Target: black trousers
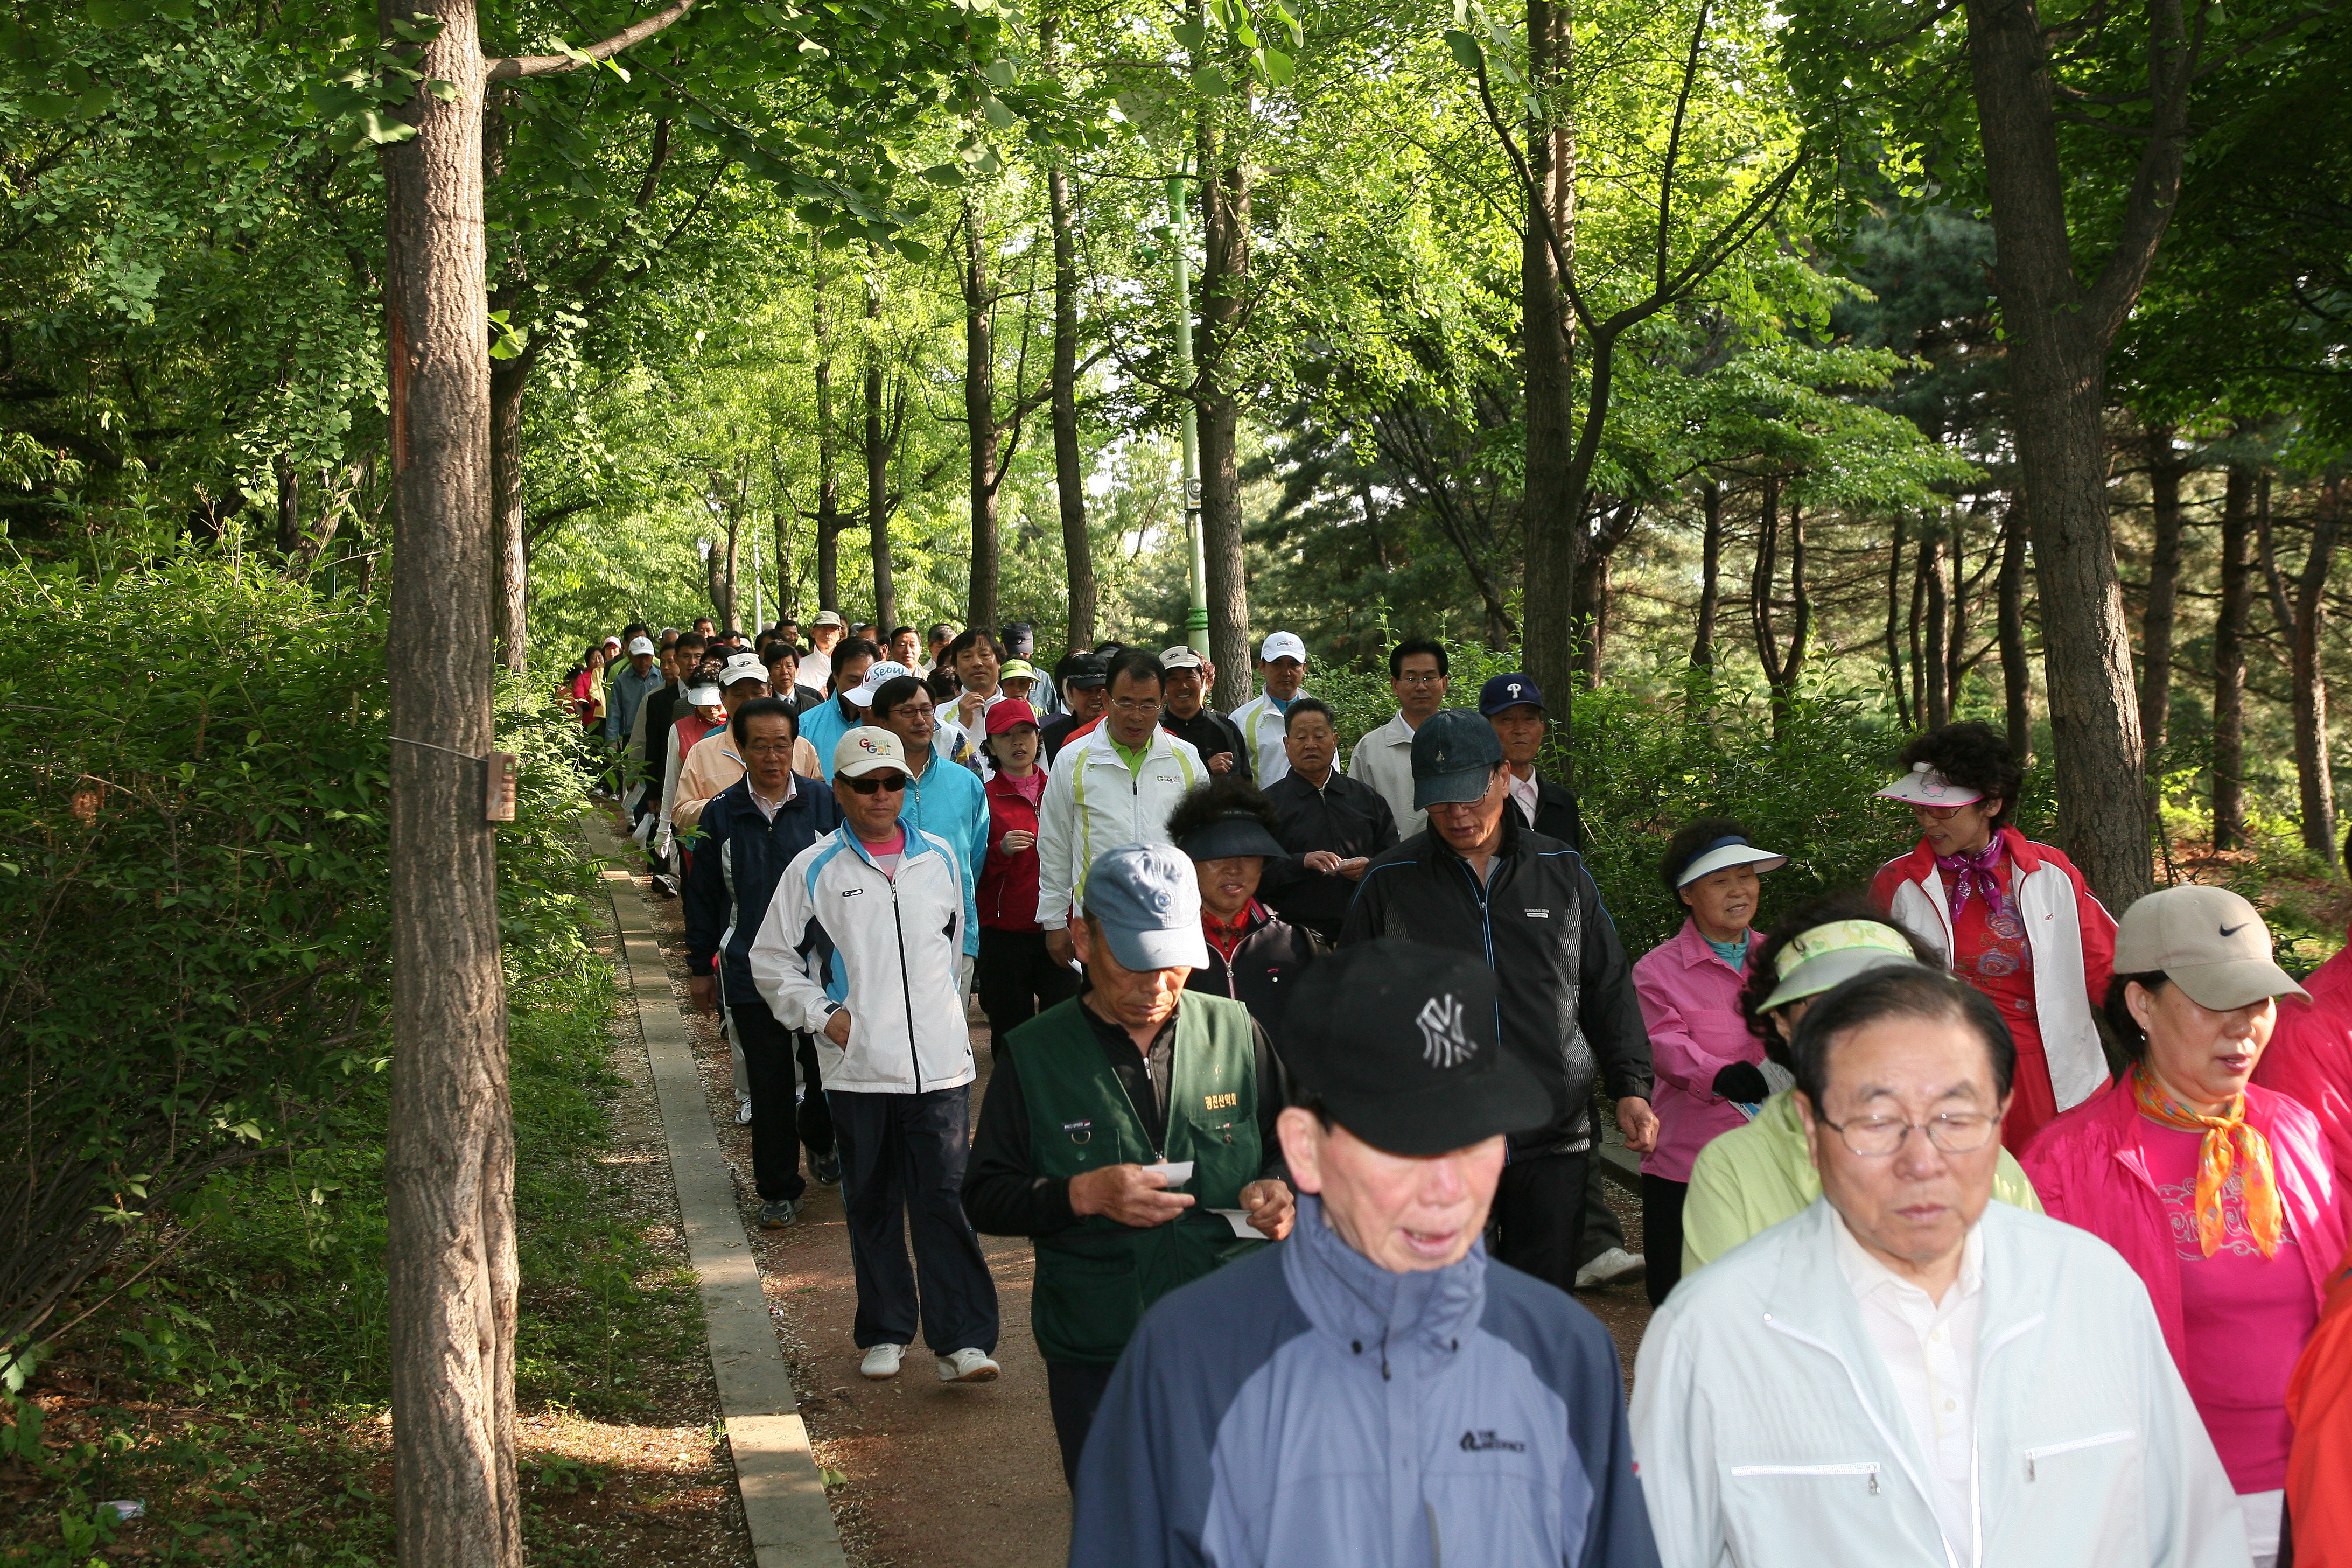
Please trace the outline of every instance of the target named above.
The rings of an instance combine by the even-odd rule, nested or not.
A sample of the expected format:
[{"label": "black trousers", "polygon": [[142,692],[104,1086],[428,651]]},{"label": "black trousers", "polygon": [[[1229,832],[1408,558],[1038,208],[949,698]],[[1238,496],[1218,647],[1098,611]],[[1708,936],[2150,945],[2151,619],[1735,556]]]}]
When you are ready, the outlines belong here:
[{"label": "black trousers", "polygon": [[1644,1235],[1645,1285],[1648,1298],[1654,1308],[1663,1303],[1681,1277],[1682,1219],[1688,1184],[1645,1173],[1643,1176],[1642,1207]]},{"label": "black trousers", "polygon": [[1493,1208],[1498,1235],[1493,1253],[1496,1259],[1570,1292],[1577,1271],[1588,1196],[1587,1179],[1591,1158],[1590,1152],[1553,1153],[1512,1159],[1503,1169]]},{"label": "black trousers", "polygon": [[1051,959],[1046,950],[1046,932],[1009,931],[983,926],[981,930],[974,987],[989,1023],[1000,1060],[1004,1034],[1045,1009],[1077,994],[1081,985],[1078,974]]},{"label": "black trousers", "polygon": [[[861,1351],[880,1343],[912,1344],[919,1318],[923,1336],[936,1355],[971,1347],[992,1352],[999,1337],[998,1304],[992,1277],[960,1199],[970,1144],[970,1086],[922,1093],[832,1091],[828,1095],[844,1167],[843,1190],[858,1300],[854,1328],[855,1342]],[[915,1260],[908,1262],[909,1231]]]},{"label": "black trousers", "polygon": [[1607,1200],[1607,1191],[1612,1183],[1598,1157],[1588,1163],[1584,1224],[1576,1261],[1580,1269],[1591,1265],[1612,1248],[1623,1248],[1625,1240],[1622,1226]]},{"label": "black trousers", "polygon": [[1046,1363],[1049,1405],[1066,1483],[1074,1493],[1079,1460],[1092,1423],[1114,1371],[1114,1365]]},{"label": "black trousers", "polygon": [[[814,1157],[831,1152],[834,1137],[830,1113],[822,1093],[817,1090],[813,1041],[804,1033],[785,1029],[761,999],[730,1005],[730,1018],[743,1051],[753,1115],[751,1125],[755,1184],[762,1202],[798,1201],[807,1189],[800,1169],[800,1151],[804,1142]],[[796,1079],[809,1089],[795,1106]]]}]

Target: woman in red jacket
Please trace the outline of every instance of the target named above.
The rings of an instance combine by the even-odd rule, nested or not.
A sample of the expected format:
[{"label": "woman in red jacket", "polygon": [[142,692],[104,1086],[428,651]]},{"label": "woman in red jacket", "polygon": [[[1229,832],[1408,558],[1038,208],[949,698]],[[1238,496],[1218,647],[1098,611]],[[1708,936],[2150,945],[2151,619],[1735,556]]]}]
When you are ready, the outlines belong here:
[{"label": "woman in red jacket", "polygon": [[2317,1121],[2296,1101],[2248,1083],[2271,1036],[2279,998],[2304,994],[2275,963],[2262,917],[2243,898],[2221,888],[2180,884],[2141,899],[2125,915],[2105,1013],[2134,1064],[2112,1088],[2051,1123],[2022,1160],[2049,1216],[2090,1231],[2116,1249],[2146,1285],[2168,1346],[2239,1496],[2257,1565],[2275,1556],[2293,1428],[2288,1411],[2290,1378],[2346,1244],[2345,1217]]},{"label": "woman in red jacket", "polygon": [[1956,975],[1995,1003],[2015,1042],[2018,1060],[2002,1143],[2021,1157],[2039,1130],[2059,1113],[2088,1100],[2110,1079],[2095,1017],[2108,987],[2116,924],[2063,852],[2028,839],[2010,824],[2024,774],[2006,740],[1983,723],[1951,723],[1912,741],[1900,759],[1909,772],[1877,795],[1911,806],[1922,836],[1913,851],[1884,866],[1871,885],[1878,907],[1935,947]]},{"label": "woman in red jacket", "polygon": [[1050,957],[1036,915],[1039,893],[1038,807],[1047,777],[1039,762],[1040,734],[1034,712],[1026,702],[1005,698],[985,710],[985,747],[995,771],[984,784],[990,816],[988,851],[975,888],[981,938],[974,975],[976,992],[991,1026],[993,1050],[1001,1055],[1006,1032],[1045,1009],[1078,994],[1079,976]]}]

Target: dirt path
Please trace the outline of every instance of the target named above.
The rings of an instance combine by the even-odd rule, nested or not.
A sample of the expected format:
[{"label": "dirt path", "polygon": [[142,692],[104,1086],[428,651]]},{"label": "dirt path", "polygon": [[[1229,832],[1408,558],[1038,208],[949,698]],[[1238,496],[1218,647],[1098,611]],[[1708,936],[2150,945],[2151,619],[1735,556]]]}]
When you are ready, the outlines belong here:
[{"label": "dirt path", "polygon": [[[735,1126],[730,1056],[714,1016],[687,1013],[688,1028],[760,1260],[766,1290],[819,1462],[841,1477],[830,1492],[844,1544],[853,1563],[871,1568],[1055,1568],[1066,1562],[1070,1513],[1045,1394],[1045,1372],[1028,1325],[1033,1256],[1027,1241],[982,1237],[999,1293],[1002,1335],[996,1353],[1004,1375],[992,1385],[961,1386],[938,1384],[926,1347],[917,1345],[899,1378],[877,1384],[862,1379],[851,1331],[856,1293],[838,1189],[813,1185],[798,1226],[778,1233],[756,1229],[749,1130]],[[1637,1275],[1618,1285],[1580,1296],[1616,1337],[1630,1381],[1633,1356],[1650,1312]],[[682,921],[676,900],[649,898],[680,1005],[686,1001]],[[989,1032],[974,1010],[970,1028],[982,1074],[971,1099],[976,1115],[990,1072]],[[1633,1251],[1641,1246],[1638,1202],[1612,1188],[1610,1195]]]}]

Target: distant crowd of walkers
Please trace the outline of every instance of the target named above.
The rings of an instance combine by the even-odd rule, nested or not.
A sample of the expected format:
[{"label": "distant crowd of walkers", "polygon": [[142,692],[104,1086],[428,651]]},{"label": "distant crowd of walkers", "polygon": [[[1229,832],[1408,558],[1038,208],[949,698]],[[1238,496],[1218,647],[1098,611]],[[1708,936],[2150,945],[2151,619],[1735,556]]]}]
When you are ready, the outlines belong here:
[{"label": "distant crowd of walkers", "polygon": [[[1524,671],[1497,675],[1454,708],[1444,647],[1411,639],[1389,654],[1396,712],[1340,756],[1338,716],[1307,689],[1305,643],[1277,630],[1257,650],[1257,698],[1219,714],[1205,654],[1106,646],[1038,670],[1033,630],[855,626],[831,611],[757,636],[631,627],[586,654],[570,683],[587,751],[645,849],[654,887],[682,896],[696,1004],[725,1016],[764,1226],[795,1224],[810,1178],[843,1186],[865,1376],[894,1377],[919,1333],[947,1382],[996,1379],[997,1298],[977,1233],[1031,1237],[1037,1265],[1030,1314],[1075,1509],[1073,1563],[2139,1564],[2352,1564],[2352,1267],[2338,1179],[2352,1168],[2352,949],[2299,984],[2276,964],[2261,912],[2232,890],[2182,884],[2109,915],[2063,854],[2012,826],[2023,770],[2000,734],[1966,721],[1916,738],[1881,795],[1915,817],[1919,838],[1864,888],[1827,893],[1760,925],[1764,881],[1790,861],[1733,819],[1693,812],[1657,868],[1686,917],[1675,935],[1633,960],[1587,867],[1576,798],[1537,767],[1551,737],[1545,695]],[[1566,1294],[1639,1271],[1653,1306],[1628,1407],[1611,1337]],[[1631,1251],[1601,1193],[1598,1143],[1611,1127],[1640,1162],[1643,1248]],[[994,1042],[983,1102],[966,1016],[975,998]]]}]

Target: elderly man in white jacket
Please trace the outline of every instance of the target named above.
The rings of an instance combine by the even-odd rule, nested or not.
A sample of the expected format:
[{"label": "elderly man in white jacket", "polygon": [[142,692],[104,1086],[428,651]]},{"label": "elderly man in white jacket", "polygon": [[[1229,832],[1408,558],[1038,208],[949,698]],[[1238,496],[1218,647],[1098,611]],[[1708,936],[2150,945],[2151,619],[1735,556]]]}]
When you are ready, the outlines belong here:
[{"label": "elderly man in white jacket", "polygon": [[2118,1255],[2089,1234],[1989,1198],[2015,1055],[1993,1006],[1970,988],[1921,966],[1861,976],[1813,1004],[1798,1032],[1798,1100],[1824,1189],[1811,1207],[1685,1279],[1653,1320],[1640,1351],[1632,1415],[1636,1458],[1664,1568],[2248,1568],[2250,1550],[2231,1486],[2175,1368],[2144,1287]]},{"label": "elderly man in white jacket", "polygon": [[1068,925],[1073,910],[1083,913],[1085,875],[1105,851],[1131,845],[1171,842],[1166,825],[1169,813],[1190,790],[1212,776],[1195,748],[1160,727],[1165,675],[1158,657],[1139,648],[1121,653],[1109,668],[1108,710],[1094,730],[1067,741],[1055,759],[1038,809],[1039,889],[1037,916],[1055,962],[1068,964],[1076,956]]},{"label": "elderly man in white jacket", "polygon": [[[959,1197],[970,1143],[970,1087],[976,1076],[960,984],[963,936],[974,906],[957,849],[943,838],[907,826],[898,817],[910,773],[901,739],[889,730],[858,726],[843,734],[834,749],[833,787],[845,822],[797,855],[785,870],[747,957],[755,986],[780,1024],[814,1034],[822,1083],[836,1131],[857,1296],[854,1331],[866,1378],[894,1378],[919,1322],[945,1382],[993,1381],[1000,1316],[992,1279]],[[907,1263],[908,1230],[916,1264]]]}]

